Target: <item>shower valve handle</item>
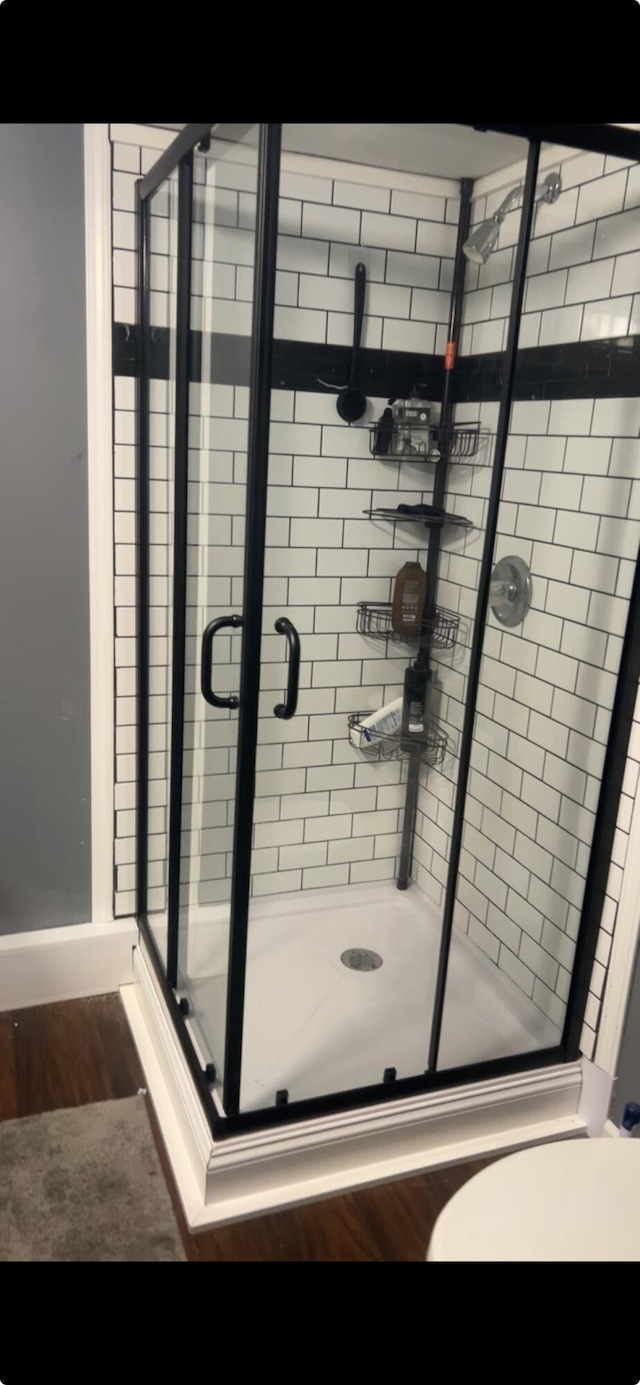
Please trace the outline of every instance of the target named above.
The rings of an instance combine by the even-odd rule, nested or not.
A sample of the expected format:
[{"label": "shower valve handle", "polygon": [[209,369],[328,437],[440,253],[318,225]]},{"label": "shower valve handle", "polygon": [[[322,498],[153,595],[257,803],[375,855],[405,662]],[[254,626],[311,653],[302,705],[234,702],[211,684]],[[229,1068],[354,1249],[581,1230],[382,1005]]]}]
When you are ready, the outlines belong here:
[{"label": "shower valve handle", "polygon": [[235,694],[220,696],[213,691],[212,684],[212,648],[214,638],[217,632],[224,628],[239,629],[242,625],[242,617],[236,614],[216,618],[206,627],[202,638],[201,661],[201,689],[204,699],[211,705],[217,708],[236,709],[239,705],[239,697]]},{"label": "shower valve handle", "polygon": [[289,648],[289,658],[288,681],[286,699],[284,703],[277,704],[274,708],[274,715],[279,718],[288,720],[294,716],[297,708],[299,681],[299,673],[301,652],[299,635],[292,622],[285,617],[280,617],[275,623],[275,631],[286,636]]}]

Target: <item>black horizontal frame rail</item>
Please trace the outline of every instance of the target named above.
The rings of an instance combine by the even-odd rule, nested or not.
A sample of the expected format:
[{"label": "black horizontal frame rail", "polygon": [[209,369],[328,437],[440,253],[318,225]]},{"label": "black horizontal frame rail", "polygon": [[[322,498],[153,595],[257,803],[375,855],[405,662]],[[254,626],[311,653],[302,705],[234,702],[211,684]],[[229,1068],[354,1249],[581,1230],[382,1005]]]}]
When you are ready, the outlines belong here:
[{"label": "black horizontal frame rail", "polygon": [[143,177],[138,185],[138,196],[144,202],[155,193],[167,177],[171,175],[183,158],[191,152],[195,146],[207,140],[215,126],[213,125],[188,124],[177,136],[160,156],[148,173]]},{"label": "black horizontal frame rail", "polygon": [[475,122],[469,127],[481,132],[492,132],[512,135],[532,142],[547,143],[574,148],[580,151],[594,152],[640,161],[640,132],[609,124],[560,124],[542,122],[533,124],[483,124]]},{"label": "black horizontal frame rail", "polygon": [[505,360],[503,388],[497,427],[491,485],[487,511],[485,539],[480,570],[478,592],[468,673],[466,702],[459,754],[459,769],[453,819],[438,968],[428,1063],[430,1071],[436,1071],[444,1010],[447,975],[457,889],[467,792],[481,664],[490,591],[490,583],[508,436],[520,321],[525,284],[527,254],[532,224],[540,145],[530,144],[523,193],[523,203],[516,255]]},{"label": "black horizontal frame rail", "polygon": [[223,1138],[250,1131],[328,1115],[437,1091],[552,1066],[565,1061],[564,1050],[559,1046],[526,1054],[492,1060],[457,1068],[335,1093],[326,1096],[293,1102],[281,1107],[274,1106],[217,1120],[214,1131],[217,1138]]}]

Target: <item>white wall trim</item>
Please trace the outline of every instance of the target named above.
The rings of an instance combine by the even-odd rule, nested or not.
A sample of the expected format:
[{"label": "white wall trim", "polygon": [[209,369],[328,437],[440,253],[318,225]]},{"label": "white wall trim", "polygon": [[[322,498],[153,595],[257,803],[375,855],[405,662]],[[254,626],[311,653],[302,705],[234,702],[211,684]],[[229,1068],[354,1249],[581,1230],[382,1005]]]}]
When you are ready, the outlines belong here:
[{"label": "white wall trim", "polygon": [[627,1010],[640,934],[640,792],[635,799],[630,828],[625,863],[602,1005],[595,1055],[598,1066],[612,1075],[616,1075],[620,1048]]},{"label": "white wall trim", "polygon": [[[460,195],[459,181],[425,174],[411,173],[358,163],[304,154],[297,154],[285,151],[282,155],[281,167],[283,171],[340,180],[360,185],[381,186],[399,190],[413,191],[425,195],[456,198]],[[111,124],[111,137],[115,142],[135,144],[158,149],[159,153],[169,147],[179,133],[141,124]],[[255,162],[255,151],[238,144],[237,151],[238,162]]]},{"label": "white wall trim", "polygon": [[0,936],[0,1011],[12,1010],[54,1002],[114,992],[131,978],[132,949],[137,940],[137,926],[134,919],[128,918],[101,924],[93,922]]},{"label": "white wall trim", "polygon": [[582,1073],[578,1063],[527,1073],[341,1113],[286,1127],[276,1127],[215,1142],[211,1137],[186,1061],[166,1012],[156,977],[141,946],[134,950],[133,985],[122,986],[121,995],[146,1078],[188,1224],[193,1229],[229,1221],[494,1152],[511,1150],[550,1139],[584,1136],[586,1129],[579,1107]]},{"label": "white wall trim", "polygon": [[588,1135],[592,1137],[599,1137],[603,1135],[609,1112],[614,1080],[613,1076],[599,1067],[583,1055],[581,1060],[582,1072],[582,1085],[579,1109],[580,1116],[584,1119]]},{"label": "white wall trim", "polygon": [[98,925],[113,919],[114,730],[113,502],[112,395],[112,289],[111,166],[109,128],[107,124],[84,124],[84,169],[87,361],[88,482],[91,704],[91,785],[92,921]]}]

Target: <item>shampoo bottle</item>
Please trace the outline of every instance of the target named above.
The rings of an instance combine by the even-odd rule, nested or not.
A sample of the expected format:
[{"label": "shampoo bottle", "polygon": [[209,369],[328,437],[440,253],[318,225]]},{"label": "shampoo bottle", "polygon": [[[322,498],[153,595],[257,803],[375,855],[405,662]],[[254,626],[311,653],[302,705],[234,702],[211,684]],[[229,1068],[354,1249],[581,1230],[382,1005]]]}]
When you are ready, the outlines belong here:
[{"label": "shampoo bottle", "polygon": [[426,573],[417,561],[405,563],[396,576],[394,583],[391,622],[394,632],[404,635],[418,634],[421,628],[426,592]]}]

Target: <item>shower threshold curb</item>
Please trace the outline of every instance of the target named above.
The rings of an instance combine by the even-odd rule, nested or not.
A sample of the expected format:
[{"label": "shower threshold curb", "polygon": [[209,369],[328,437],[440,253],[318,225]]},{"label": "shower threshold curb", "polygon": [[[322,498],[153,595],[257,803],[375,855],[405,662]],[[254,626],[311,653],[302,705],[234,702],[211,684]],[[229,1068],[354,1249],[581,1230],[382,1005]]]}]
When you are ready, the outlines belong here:
[{"label": "shower threshold curb", "polygon": [[191,1231],[237,1220],[491,1154],[505,1153],[546,1141],[587,1135],[586,1120],[579,1114],[582,1074],[580,1063],[567,1064],[345,1112],[287,1126],[271,1128],[216,1141],[211,1133],[183,1054],[165,1010],[160,988],[142,946],[134,949],[132,983],[122,987],[120,992],[164,1142],[187,1223]]}]

